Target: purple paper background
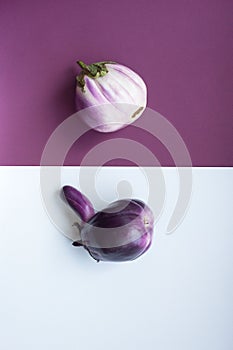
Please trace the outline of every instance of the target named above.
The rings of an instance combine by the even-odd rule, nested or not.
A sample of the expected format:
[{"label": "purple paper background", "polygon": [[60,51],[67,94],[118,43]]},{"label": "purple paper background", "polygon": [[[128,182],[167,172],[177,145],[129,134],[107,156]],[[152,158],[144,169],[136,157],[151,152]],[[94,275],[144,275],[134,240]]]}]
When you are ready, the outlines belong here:
[{"label": "purple paper background", "polygon": [[[83,1],[66,0],[54,1],[42,0],[37,2],[24,0],[20,1],[0,1],[0,114],[1,119],[0,138],[0,165],[39,165],[44,145],[52,132],[63,120],[74,112],[74,97],[75,75],[77,71],[76,60],[81,59],[89,63],[104,60],[113,60],[124,64],[139,72],[148,85],[148,106],[156,110],[166,117],[178,130],[186,143],[194,166],[233,166],[233,129],[232,106],[233,75],[232,62],[233,56],[232,33],[232,24],[233,2],[224,0],[155,0]],[[114,137],[129,137],[141,142],[152,151],[164,166],[173,165],[173,161],[163,145],[152,137],[145,137],[131,126],[114,134],[104,135],[91,131],[71,148],[66,164],[78,165],[89,149],[99,142]],[[124,165],[130,162],[115,159],[110,165]]]}]

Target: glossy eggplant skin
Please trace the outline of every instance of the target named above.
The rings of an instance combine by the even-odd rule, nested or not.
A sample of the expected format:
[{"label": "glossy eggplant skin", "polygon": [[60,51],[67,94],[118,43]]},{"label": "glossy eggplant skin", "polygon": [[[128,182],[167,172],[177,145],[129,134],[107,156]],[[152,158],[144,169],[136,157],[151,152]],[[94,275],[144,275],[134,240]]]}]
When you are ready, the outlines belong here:
[{"label": "glossy eggplant skin", "polygon": [[117,262],[130,261],[139,257],[147,251],[151,245],[154,228],[154,219],[152,211],[143,201],[136,199],[124,199],[113,202],[106,208],[96,213],[91,203],[81,192],[70,186],[63,186],[63,192],[68,203],[79,216],[82,220],[82,224],[80,227],[80,233],[81,239],[72,243],[75,246],[83,246],[96,261],[108,261]]},{"label": "glossy eggplant skin", "polygon": [[98,261],[111,261],[118,262],[134,260],[140,256],[148,250],[152,241],[154,221],[153,214],[149,207],[141,201],[130,199],[125,199],[114,202],[104,210],[95,214],[83,227],[81,231],[81,238],[83,246],[87,249],[91,256]]},{"label": "glossy eggplant skin", "polygon": [[67,202],[72,208],[80,217],[84,222],[85,222],[95,214],[95,211],[91,203],[87,197],[83,195],[80,191],[71,186],[68,185],[63,187],[63,193]]}]

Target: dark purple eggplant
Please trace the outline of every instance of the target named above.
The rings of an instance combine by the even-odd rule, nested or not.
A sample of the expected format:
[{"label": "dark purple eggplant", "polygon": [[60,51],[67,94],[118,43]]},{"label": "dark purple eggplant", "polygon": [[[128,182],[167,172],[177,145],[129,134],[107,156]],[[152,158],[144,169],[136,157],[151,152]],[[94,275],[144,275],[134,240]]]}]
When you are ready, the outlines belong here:
[{"label": "dark purple eggplant", "polygon": [[84,222],[88,221],[95,213],[95,211],[90,201],[80,192],[71,186],[64,186],[63,188],[63,192],[67,201],[69,204],[73,209],[80,217]]},{"label": "dark purple eggplant", "polygon": [[83,221],[80,234],[82,239],[72,243],[75,246],[83,246],[96,261],[113,261],[117,262],[134,260],[147,251],[151,244],[153,235],[154,219],[152,211],[143,201],[135,199],[125,199],[116,201],[112,203],[106,208],[99,212],[95,213],[91,202],[82,194],[74,188],[70,186],[64,186],[63,191],[70,206],[73,208]]}]

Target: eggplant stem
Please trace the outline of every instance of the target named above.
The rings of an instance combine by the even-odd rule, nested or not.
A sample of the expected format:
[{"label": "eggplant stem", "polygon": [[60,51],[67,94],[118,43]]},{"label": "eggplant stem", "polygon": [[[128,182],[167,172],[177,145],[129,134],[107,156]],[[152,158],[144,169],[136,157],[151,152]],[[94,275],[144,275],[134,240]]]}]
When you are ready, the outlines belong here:
[{"label": "eggplant stem", "polygon": [[115,64],[115,62],[110,61],[106,61],[94,63],[89,65],[87,65],[82,61],[79,60],[75,62],[80,66],[82,70],[76,78],[77,80],[77,82],[83,93],[84,91],[85,93],[85,78],[84,80],[85,75],[86,75],[91,78],[94,79],[105,76],[108,72],[108,70],[106,66],[106,64]]},{"label": "eggplant stem", "polygon": [[77,64],[82,68],[86,68],[87,67],[85,63],[84,62],[80,60],[81,61],[77,61]]},{"label": "eggplant stem", "polygon": [[83,246],[82,241],[75,241],[71,244],[76,247],[80,247]]}]

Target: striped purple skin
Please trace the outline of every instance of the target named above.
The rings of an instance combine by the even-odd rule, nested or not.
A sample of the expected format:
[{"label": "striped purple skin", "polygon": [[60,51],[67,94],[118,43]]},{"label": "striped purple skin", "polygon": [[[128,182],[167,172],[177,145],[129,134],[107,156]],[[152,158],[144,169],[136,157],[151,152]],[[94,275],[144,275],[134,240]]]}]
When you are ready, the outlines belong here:
[{"label": "striped purple skin", "polygon": [[119,64],[106,64],[108,71],[106,75],[94,78],[85,75],[84,80],[85,84],[84,89],[81,88],[77,80],[75,99],[76,107],[76,111],[87,110],[78,116],[93,129],[100,132],[113,132],[125,127],[133,122],[142,115],[147,103],[147,88],[142,78],[136,73],[127,67]]},{"label": "striped purple skin", "polygon": [[79,216],[83,222],[81,229],[81,240],[72,243],[75,246],[83,246],[95,260],[120,262],[134,260],[146,252],[151,245],[154,226],[154,219],[152,211],[143,201],[135,199],[124,199],[113,202],[108,207],[97,213],[96,214],[90,201],[80,192],[71,186],[63,186],[63,192],[67,201],[72,208]]},{"label": "striped purple skin", "polygon": [[[110,103],[122,103],[140,105],[146,105],[146,101],[147,89],[144,81],[139,75],[129,68],[119,64],[107,64],[106,67],[108,67],[109,71],[106,75],[111,76],[111,82],[105,78],[101,77],[94,79],[87,76],[84,77],[85,83],[85,87],[83,92],[79,85],[77,82],[76,89],[76,107],[77,111],[95,105]],[[119,73],[116,75],[112,75],[114,71]],[[121,81],[121,76],[123,80]]]},{"label": "striped purple skin", "polygon": [[[154,220],[152,211],[150,209],[146,204],[141,201],[130,199],[125,200],[120,200],[113,203],[105,209],[95,214],[83,227],[81,231],[81,243],[93,258],[98,261],[110,261],[117,262],[130,261],[136,259],[148,250],[152,241]],[[80,245],[80,242],[74,242],[74,245]]]},{"label": "striped purple skin", "polygon": [[84,222],[88,221],[95,213],[95,211],[90,201],[80,192],[71,186],[68,186],[68,185],[63,187],[63,192],[66,199],[68,203],[72,208],[80,217]]},{"label": "striped purple skin", "polygon": [[106,248],[89,247],[85,246],[84,247],[95,260],[99,262],[100,261],[119,262],[123,262],[135,260],[147,251],[151,245],[152,241],[152,232],[146,232],[142,237],[135,241],[118,247]]}]

